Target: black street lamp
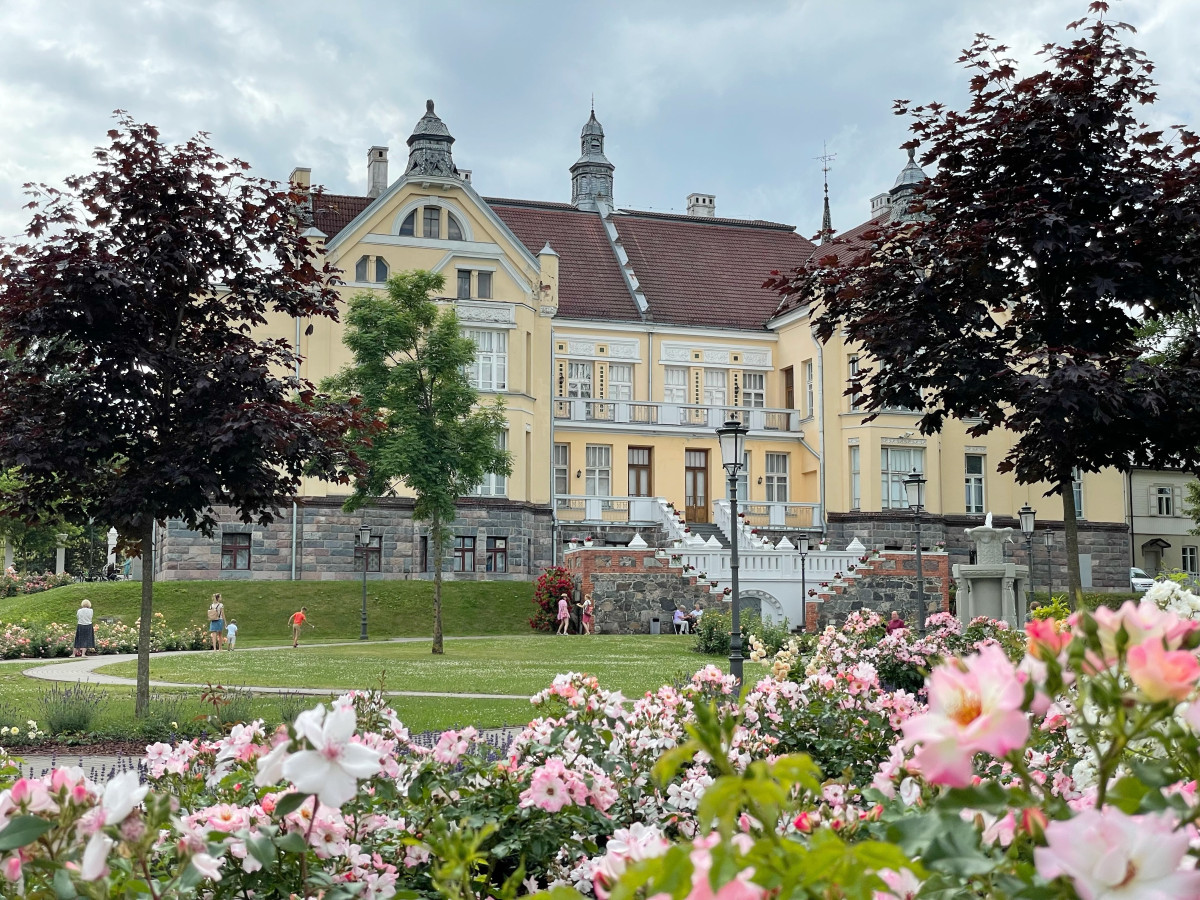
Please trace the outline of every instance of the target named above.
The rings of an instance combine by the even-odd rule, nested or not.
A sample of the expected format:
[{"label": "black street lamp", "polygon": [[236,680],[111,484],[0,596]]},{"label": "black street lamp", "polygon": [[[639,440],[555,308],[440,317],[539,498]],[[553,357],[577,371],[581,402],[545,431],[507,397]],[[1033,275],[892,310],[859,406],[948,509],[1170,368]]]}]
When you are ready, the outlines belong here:
[{"label": "black street lamp", "polygon": [[362,599],[361,618],[360,641],[368,640],[367,624],[368,620],[367,607],[367,575],[369,563],[369,551],[372,529],[370,525],[364,523],[359,529],[358,540],[363,557]]},{"label": "black street lamp", "polygon": [[917,619],[918,633],[923,637],[926,633],[926,605],[924,593],[921,524],[921,513],[924,506],[923,489],[927,481],[915,467],[903,481],[909,508],[912,509],[916,539],[915,543],[916,553],[915,557],[917,586]]},{"label": "black street lamp", "polygon": [[1035,517],[1036,511],[1026,503],[1018,512],[1021,532],[1026,541],[1027,557],[1029,572],[1026,591],[1026,609],[1028,609],[1031,592],[1034,569],[1033,565],[1032,546],[1033,537],[1035,532]]},{"label": "black street lamp", "polygon": [[1047,527],[1043,532],[1043,538],[1046,551],[1048,600],[1053,600],[1053,586],[1052,557],[1051,555],[1054,544],[1054,539],[1053,532]]},{"label": "black street lamp", "polygon": [[737,485],[738,473],[743,466],[745,438],[749,428],[731,415],[722,427],[716,429],[719,440],[723,465],[728,475],[728,484],[731,518],[731,555],[730,560],[732,595],[731,599],[732,609],[730,659],[730,673],[741,683],[743,676],[742,638],[740,627],[740,603],[739,580]]},{"label": "black street lamp", "polygon": [[809,537],[807,533],[802,533],[798,539],[798,550],[801,561],[801,570],[802,590],[801,613],[802,617],[801,626],[806,627],[807,592],[806,587],[806,558],[810,549]]}]

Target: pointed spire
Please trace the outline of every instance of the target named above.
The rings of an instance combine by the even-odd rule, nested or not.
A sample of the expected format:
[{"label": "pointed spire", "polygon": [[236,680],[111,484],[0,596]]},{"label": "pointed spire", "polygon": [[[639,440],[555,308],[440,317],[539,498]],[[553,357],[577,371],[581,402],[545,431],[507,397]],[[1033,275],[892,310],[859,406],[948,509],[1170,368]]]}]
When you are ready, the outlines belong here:
[{"label": "pointed spire", "polygon": [[613,200],[613,165],[604,154],[604,131],[595,114],[593,99],[593,106],[588,120],[581,130],[581,157],[571,166],[572,186],[572,202],[577,208],[595,211],[602,205],[611,207]]},{"label": "pointed spire", "polygon": [[451,148],[454,140],[443,121],[435,113],[433,99],[427,100],[425,114],[419,121],[407,141],[410,151],[406,175],[456,176],[458,173],[453,161]]},{"label": "pointed spire", "polygon": [[823,142],[823,154],[816,158],[823,163],[822,169],[824,177],[824,198],[822,224],[820,235],[820,244],[826,244],[831,240],[834,233],[832,226],[829,200],[828,181],[829,163],[836,158],[836,154],[828,154],[827,147]]}]

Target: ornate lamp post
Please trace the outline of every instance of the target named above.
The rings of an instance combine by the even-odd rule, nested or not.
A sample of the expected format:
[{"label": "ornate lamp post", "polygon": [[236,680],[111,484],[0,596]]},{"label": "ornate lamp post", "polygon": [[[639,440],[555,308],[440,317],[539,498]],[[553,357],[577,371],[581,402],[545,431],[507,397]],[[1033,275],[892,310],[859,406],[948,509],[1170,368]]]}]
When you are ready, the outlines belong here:
[{"label": "ornate lamp post", "polygon": [[721,428],[715,429],[719,438],[723,466],[727,472],[731,517],[731,555],[730,560],[732,595],[732,611],[730,661],[730,673],[741,683],[743,675],[743,663],[740,624],[740,603],[739,580],[737,485],[738,473],[743,466],[745,438],[749,428],[732,415]]},{"label": "ornate lamp post", "polygon": [[1052,559],[1051,555],[1054,543],[1054,539],[1053,532],[1047,527],[1043,532],[1044,545],[1046,550],[1047,568],[1047,577],[1048,599],[1052,599],[1053,589],[1052,584],[1053,580]]},{"label": "ornate lamp post", "polygon": [[912,509],[916,539],[915,543],[916,549],[915,561],[917,582],[917,623],[919,635],[924,636],[926,632],[926,606],[924,594],[921,524],[920,515],[924,506],[923,489],[927,481],[915,467],[903,481],[909,508]]},{"label": "ornate lamp post", "polygon": [[1026,503],[1018,512],[1021,532],[1026,541],[1027,557],[1029,572],[1026,591],[1026,610],[1028,609],[1034,570],[1033,566],[1032,543],[1035,530],[1035,517],[1036,511]]},{"label": "ornate lamp post", "polygon": [[798,539],[798,551],[801,561],[802,598],[801,600],[802,620],[801,625],[806,627],[805,615],[807,607],[806,572],[806,558],[810,549],[809,537],[807,533],[802,533]]},{"label": "ornate lamp post", "polygon": [[365,642],[368,638],[367,623],[368,619],[367,610],[367,575],[369,563],[369,551],[372,529],[370,525],[364,523],[360,527],[358,535],[358,541],[363,557],[362,598],[360,640]]}]

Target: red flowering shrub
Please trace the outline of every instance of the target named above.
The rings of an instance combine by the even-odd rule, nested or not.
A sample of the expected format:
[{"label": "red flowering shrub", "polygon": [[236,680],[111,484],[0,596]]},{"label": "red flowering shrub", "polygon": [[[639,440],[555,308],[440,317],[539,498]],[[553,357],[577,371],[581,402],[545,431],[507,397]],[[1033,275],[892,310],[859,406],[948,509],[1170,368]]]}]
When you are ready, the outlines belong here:
[{"label": "red flowering shrub", "polygon": [[573,580],[567,569],[561,566],[546,568],[535,583],[533,602],[538,608],[529,621],[531,628],[536,631],[551,632],[555,631],[557,626],[557,603],[563,593],[571,594],[573,590]]}]

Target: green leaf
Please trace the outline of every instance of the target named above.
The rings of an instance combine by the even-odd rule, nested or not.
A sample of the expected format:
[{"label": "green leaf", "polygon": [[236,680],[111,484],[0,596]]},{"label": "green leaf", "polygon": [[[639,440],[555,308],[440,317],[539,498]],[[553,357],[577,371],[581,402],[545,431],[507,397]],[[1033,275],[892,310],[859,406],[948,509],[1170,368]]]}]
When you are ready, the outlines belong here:
[{"label": "green leaf", "polygon": [[32,843],[54,827],[54,823],[40,817],[32,815],[20,815],[11,819],[8,824],[0,833],[0,852],[17,849]]},{"label": "green leaf", "polygon": [[303,835],[298,832],[294,831],[275,839],[275,843],[279,850],[289,853],[297,853],[301,854],[306,852],[307,847]]},{"label": "green leaf", "polygon": [[1134,776],[1125,776],[1118,780],[1107,793],[1107,801],[1128,815],[1135,814],[1139,809],[1143,800],[1151,789],[1138,778]]},{"label": "green leaf", "polygon": [[950,789],[937,801],[938,809],[960,810],[965,808],[985,811],[997,815],[1006,814],[1011,799],[1008,792],[997,781],[985,781],[976,786]]},{"label": "green leaf", "polygon": [[277,818],[282,819],[299,808],[311,795],[298,792],[294,792],[284,796],[276,805],[275,814]]},{"label": "green leaf", "polygon": [[271,871],[274,867],[276,855],[275,847],[271,839],[261,835],[252,835],[247,838],[246,842],[248,851],[263,867],[267,871]]},{"label": "green leaf", "polygon": [[78,895],[69,871],[64,868],[55,872],[53,879],[53,886],[57,900],[74,900]]}]

